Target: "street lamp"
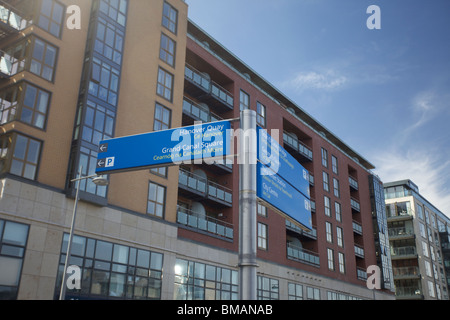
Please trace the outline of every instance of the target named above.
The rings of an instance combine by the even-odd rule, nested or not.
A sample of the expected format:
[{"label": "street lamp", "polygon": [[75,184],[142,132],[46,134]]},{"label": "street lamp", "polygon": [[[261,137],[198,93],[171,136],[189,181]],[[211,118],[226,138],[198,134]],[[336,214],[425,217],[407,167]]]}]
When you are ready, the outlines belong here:
[{"label": "street lamp", "polygon": [[80,180],[91,179],[93,183],[99,186],[106,186],[110,183],[106,178],[102,176],[94,175],[82,177],[82,166],[80,166],[78,175],[76,179],[71,180],[71,182],[76,182],[76,193],[73,211],[72,221],[71,225],[69,238],[64,268],[63,273],[59,300],[64,300],[65,298],[66,290],[67,270],[71,254],[72,243],[75,224],[76,218],[77,208],[79,196]]}]

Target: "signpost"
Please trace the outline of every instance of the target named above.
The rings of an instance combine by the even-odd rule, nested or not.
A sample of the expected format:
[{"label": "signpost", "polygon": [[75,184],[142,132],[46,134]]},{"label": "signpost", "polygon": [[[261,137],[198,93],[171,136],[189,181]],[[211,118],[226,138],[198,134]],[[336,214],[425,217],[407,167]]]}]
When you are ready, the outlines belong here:
[{"label": "signpost", "polygon": [[[257,217],[257,203],[258,199],[292,222],[307,230],[312,229],[309,193],[309,173],[263,129],[256,126],[256,111],[244,110],[241,114],[241,134],[239,148],[240,167],[239,171],[239,223],[239,244],[240,300],[256,300],[257,296]],[[101,175],[129,171],[140,170],[153,167],[175,165],[188,162],[198,164],[209,163],[233,156],[231,120],[196,125],[192,126],[112,139],[100,142],[96,174]]]},{"label": "signpost", "polygon": [[260,200],[286,218],[292,222],[307,230],[312,230],[309,178],[309,172],[294,158],[282,147],[264,130],[258,127],[258,158],[257,175],[258,179],[257,188],[257,195]]},{"label": "signpost", "polygon": [[231,154],[230,139],[226,135],[230,133],[231,125],[230,121],[221,121],[206,124],[202,124],[186,127],[112,139],[100,142],[96,173],[100,175],[127,171],[138,170],[154,167],[179,164],[183,162],[188,162],[201,163],[208,160],[221,159]]}]

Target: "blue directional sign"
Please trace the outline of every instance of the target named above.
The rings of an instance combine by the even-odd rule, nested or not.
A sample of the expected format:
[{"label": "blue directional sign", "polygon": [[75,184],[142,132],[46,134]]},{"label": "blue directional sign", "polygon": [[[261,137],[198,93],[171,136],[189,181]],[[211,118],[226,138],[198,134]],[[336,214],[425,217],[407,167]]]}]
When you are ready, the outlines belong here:
[{"label": "blue directional sign", "polygon": [[309,199],[310,197],[309,172],[291,155],[282,147],[278,143],[278,142],[269,135],[265,129],[258,127],[258,160],[271,169],[275,173],[285,180],[296,189]]},{"label": "blue directional sign", "polygon": [[311,208],[311,204],[309,199],[278,175],[273,173],[272,170],[267,167],[260,162],[257,163],[257,197],[263,201],[278,212],[285,216],[289,220],[302,226],[308,229],[312,229]]},{"label": "blue directional sign", "polygon": [[222,159],[231,154],[230,146],[231,142],[230,135],[231,124],[230,121],[221,121],[204,124],[201,124],[182,128],[159,131],[137,135],[107,140],[100,142],[96,173],[100,175],[116,172],[136,170],[160,166],[178,164],[182,162],[218,158]]}]

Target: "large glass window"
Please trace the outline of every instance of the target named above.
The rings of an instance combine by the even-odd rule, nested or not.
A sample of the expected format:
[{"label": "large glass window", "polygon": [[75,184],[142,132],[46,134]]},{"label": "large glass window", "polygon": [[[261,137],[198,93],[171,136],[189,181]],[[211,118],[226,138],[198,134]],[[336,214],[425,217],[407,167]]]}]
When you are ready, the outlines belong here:
[{"label": "large glass window", "polygon": [[0,219],[0,300],[12,300],[17,299],[18,288],[27,241],[28,238],[29,226],[26,225]]},{"label": "large glass window", "polygon": [[31,58],[30,71],[31,72],[49,81],[53,80],[55,66],[57,54],[57,49],[53,46],[39,39],[35,38],[34,45]]},{"label": "large glass window", "polygon": [[303,300],[303,285],[298,284],[294,283],[288,283],[288,299],[291,300]]},{"label": "large glass window", "polygon": [[63,5],[56,1],[52,0],[42,0],[42,3],[38,20],[38,26],[47,31],[56,37],[60,37],[64,16],[65,9]]},{"label": "large glass window", "polygon": [[3,124],[11,121],[18,120],[33,126],[43,129],[46,122],[46,118],[50,97],[50,93],[23,81],[22,83],[13,86],[1,91],[0,94],[0,123]]},{"label": "large glass window", "polygon": [[174,300],[238,300],[238,272],[227,268],[223,268],[192,261],[177,259],[175,267]]},{"label": "large glass window", "polygon": [[90,143],[96,146],[100,145],[100,141],[112,138],[114,126],[115,112],[112,111],[100,105],[89,100],[87,101],[85,118],[82,135],[82,140]]},{"label": "large glass window", "polygon": [[245,92],[241,90],[240,93],[240,111],[249,109],[250,107],[250,96]]},{"label": "large glass window", "polygon": [[162,25],[173,33],[175,34],[177,32],[177,28],[178,12],[176,9],[166,2],[164,2],[163,8],[163,12]]},{"label": "large glass window", "polygon": [[266,108],[265,106],[258,102],[257,103],[257,124],[262,127],[266,127]]},{"label": "large glass window", "polygon": [[175,64],[175,50],[176,46],[175,41],[174,41],[169,37],[163,33],[162,32],[161,38],[160,59],[168,64],[173,67]]},{"label": "large glass window", "polygon": [[[94,175],[96,170],[98,153],[97,152],[81,146],[80,151],[80,166],[82,166],[82,176],[89,176]],[[106,197],[107,186],[98,186],[90,179],[85,179],[80,181],[80,190],[102,197]]]},{"label": "large glass window", "polygon": [[157,184],[150,182],[149,185],[149,189],[147,207],[147,212],[148,214],[156,216],[163,219],[165,207],[166,189],[166,188]]},{"label": "large glass window", "polygon": [[268,234],[268,229],[267,225],[260,223],[258,223],[258,248],[263,250],[267,250]]},{"label": "large glass window", "polygon": [[[67,290],[66,299],[118,299],[153,300],[161,298],[162,269],[163,263],[163,254],[99,240],[74,235],[70,265],[77,265],[82,270],[81,289]],[[58,273],[57,286],[54,294],[59,293],[67,248],[69,235],[65,233],[62,246]]]},{"label": "large glass window", "polygon": [[99,8],[101,12],[111,19],[115,21],[121,25],[121,26],[125,26],[126,24],[127,4],[128,0],[101,0]]},{"label": "large glass window", "polygon": [[324,191],[328,191],[328,193],[330,189],[329,188],[329,177],[328,173],[324,172],[323,173],[323,187]]},{"label": "large glass window", "polygon": [[165,130],[170,128],[171,124],[171,110],[157,103],[156,102],[155,110],[154,127],[154,131]]},{"label": "large glass window", "polygon": [[121,64],[122,60],[122,55],[124,43],[124,32],[113,24],[106,21],[105,19],[99,18],[98,20],[97,29],[94,47],[95,52],[96,52],[108,59],[119,65]]},{"label": "large glass window", "polygon": [[36,179],[38,165],[41,149],[41,142],[31,138],[18,134],[14,134],[10,135],[3,135],[1,138],[1,155],[0,168],[1,172],[6,172],[32,180]]},{"label": "large glass window", "polygon": [[107,63],[94,57],[92,65],[91,79],[89,83],[89,94],[90,94],[108,103],[113,106],[117,106],[118,100],[119,81],[120,77],[120,71],[113,67]]},{"label": "large glass window", "polygon": [[274,279],[262,276],[258,276],[257,279],[257,299],[260,300],[278,300],[279,298],[279,281],[276,279]]},{"label": "large glass window", "polygon": [[172,93],[173,86],[173,75],[166,71],[161,68],[160,67],[158,73],[157,94],[160,96],[164,98],[169,101],[173,101],[172,100],[173,91]]}]

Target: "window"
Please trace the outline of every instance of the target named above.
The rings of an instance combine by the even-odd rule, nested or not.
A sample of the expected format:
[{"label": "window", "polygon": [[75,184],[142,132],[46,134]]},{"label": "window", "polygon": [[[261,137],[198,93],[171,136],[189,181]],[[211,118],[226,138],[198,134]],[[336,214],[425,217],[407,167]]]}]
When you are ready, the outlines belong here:
[{"label": "window", "polygon": [[333,237],[332,228],[332,224],[329,222],[325,222],[326,226],[326,236],[327,242],[332,243],[333,243]]},{"label": "window", "polygon": [[157,94],[160,96],[164,98],[169,101],[173,101],[172,100],[173,75],[164,70],[160,68],[159,69],[158,73]]},{"label": "window", "polygon": [[250,107],[250,98],[248,94],[241,90],[240,93],[240,111],[249,109]]},{"label": "window", "polygon": [[162,25],[176,35],[177,29],[178,11],[166,2],[164,2],[163,8],[163,12]]},{"label": "window", "polygon": [[257,299],[260,300],[278,300],[279,298],[279,281],[277,280],[262,276],[258,276],[257,279]]},{"label": "window", "polygon": [[330,198],[326,196],[324,196],[324,202],[325,214],[326,216],[331,217],[331,211]]},{"label": "window", "polygon": [[147,208],[147,213],[158,217],[163,218],[164,214],[165,207],[166,189],[166,188],[157,184],[150,182],[149,185],[148,201]]},{"label": "window", "polygon": [[328,248],[327,249],[328,266],[329,271],[330,270],[333,271],[335,270],[334,261],[334,253],[332,249]]},{"label": "window", "polygon": [[11,121],[18,120],[41,129],[45,127],[47,111],[49,105],[50,93],[28,83],[23,82],[18,85],[13,86],[6,89],[0,93],[0,123],[3,124]]},{"label": "window", "polygon": [[151,173],[164,178],[167,178],[168,172],[168,168],[166,167],[157,167],[159,168],[154,168],[150,169],[150,171]]},{"label": "window", "polygon": [[160,59],[168,64],[173,67],[174,67],[175,63],[175,50],[176,46],[175,41],[174,41],[163,33],[161,36],[161,38]]},{"label": "window", "polygon": [[106,62],[94,57],[92,65],[91,78],[89,84],[89,94],[94,96],[115,107],[117,106],[118,100],[119,83],[120,75],[120,71],[112,66]]},{"label": "window", "polygon": [[345,274],[345,257],[343,253],[339,252],[338,255],[339,271],[340,273]]},{"label": "window", "polygon": [[338,180],[335,178],[333,178],[333,182],[334,194],[337,198],[340,198],[340,191],[339,184],[339,180]]},{"label": "window", "polygon": [[340,222],[342,222],[341,208],[341,204],[337,202],[335,202],[335,208],[336,220]]},{"label": "window", "polygon": [[94,44],[94,51],[118,65],[121,65],[122,61],[122,55],[124,43],[124,32],[120,28],[100,17],[98,19],[95,41]]},{"label": "window", "polygon": [[29,229],[29,225],[26,225],[0,219],[0,265],[1,269],[0,276],[0,300],[12,300],[17,299],[18,289],[27,242]]},{"label": "window", "polygon": [[82,134],[82,140],[92,144],[97,147],[103,139],[104,140],[112,138],[113,134],[115,119],[115,112],[108,109],[88,99],[86,106],[85,116],[83,129]]},{"label": "window", "polygon": [[307,290],[307,299],[310,300],[320,300],[320,289],[308,286],[306,292]]},{"label": "window", "polygon": [[292,283],[288,283],[288,299],[291,300],[303,300],[303,286],[299,284]]},{"label": "window", "polygon": [[175,273],[174,290],[174,300],[238,300],[238,272],[233,270],[187,260],[177,259],[174,269]]},{"label": "window", "polygon": [[338,174],[338,159],[334,156],[332,156],[332,169],[333,173]]},{"label": "window", "polygon": [[64,17],[64,13],[65,9],[63,5],[53,0],[42,0],[42,4],[38,21],[38,26],[45,30],[56,37],[60,37],[62,24]]},{"label": "window", "polygon": [[328,191],[329,193],[329,175],[325,172],[323,172],[323,185],[324,191]]},{"label": "window", "polygon": [[[119,299],[150,300],[161,299],[163,254],[131,247],[123,245],[79,236],[75,235],[73,239],[72,252],[72,258],[82,270],[81,290],[67,289],[67,298],[78,299],[82,298],[87,299],[112,298]],[[64,234],[55,293],[59,294],[69,236],[68,234]]]},{"label": "window", "polygon": [[321,150],[322,160],[322,165],[327,168],[328,168],[328,153],[326,149],[322,148]]},{"label": "window", "polygon": [[169,129],[171,124],[171,110],[157,103],[156,102],[155,110],[154,127],[154,131],[157,131]]},{"label": "window", "polygon": [[[82,176],[87,176],[94,175],[96,170],[98,153],[85,147],[80,148],[79,164],[82,168]],[[80,181],[80,190],[97,196],[105,198],[106,196],[107,186],[98,186],[90,179],[85,179]]]},{"label": "window", "polygon": [[268,229],[267,225],[263,224],[258,222],[258,248],[263,250],[267,250],[268,234],[267,229]]},{"label": "window", "polygon": [[258,102],[257,103],[257,124],[262,127],[266,127],[266,108],[265,106]]},{"label": "window", "polygon": [[122,26],[125,26],[126,22],[127,4],[127,0],[101,0],[100,3],[99,10],[109,18],[118,23]]},{"label": "window", "polygon": [[53,80],[55,66],[57,54],[57,49],[53,46],[39,39],[35,38],[34,40],[34,44],[31,58],[30,71],[31,72],[49,81]]},{"label": "window", "polygon": [[259,202],[257,205],[257,211],[258,215],[262,216],[263,217],[267,217],[267,207],[264,207],[266,206],[260,204]]},{"label": "window", "polygon": [[9,172],[12,174],[23,177],[27,179],[34,180],[36,179],[37,169],[41,148],[41,142],[38,141],[19,134],[15,134],[11,136],[2,136],[2,156],[10,157],[6,154],[10,149],[13,143],[13,151],[11,155]]},{"label": "window", "polygon": [[341,227],[337,227],[337,243],[339,247],[343,247],[344,246],[343,237],[343,229]]}]

